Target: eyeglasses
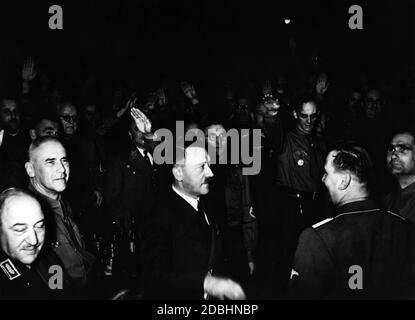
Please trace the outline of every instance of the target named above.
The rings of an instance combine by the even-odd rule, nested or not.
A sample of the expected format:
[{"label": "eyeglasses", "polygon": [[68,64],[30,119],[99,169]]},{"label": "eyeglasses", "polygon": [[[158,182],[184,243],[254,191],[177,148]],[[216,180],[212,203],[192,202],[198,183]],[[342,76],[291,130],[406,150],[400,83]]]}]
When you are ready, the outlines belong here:
[{"label": "eyeglasses", "polygon": [[59,117],[66,122],[70,123],[74,123],[78,121],[78,116],[74,116],[67,115]]},{"label": "eyeglasses", "polygon": [[412,146],[410,146],[403,144],[390,144],[388,147],[387,152],[390,153],[399,153],[401,154],[406,153],[413,150]]}]

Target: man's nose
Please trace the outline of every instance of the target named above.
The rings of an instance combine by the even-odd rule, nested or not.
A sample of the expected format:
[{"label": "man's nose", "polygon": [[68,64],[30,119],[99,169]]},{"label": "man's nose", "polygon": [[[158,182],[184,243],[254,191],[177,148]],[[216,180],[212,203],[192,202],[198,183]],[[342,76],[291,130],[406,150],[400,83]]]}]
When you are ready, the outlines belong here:
[{"label": "man's nose", "polygon": [[34,229],[30,229],[28,232],[26,239],[26,242],[32,246],[36,246],[38,243],[39,242],[37,233],[36,232]]},{"label": "man's nose", "polygon": [[64,164],[61,162],[60,161],[57,165],[57,172],[61,173],[61,172],[65,173],[66,172],[66,168]]},{"label": "man's nose", "polygon": [[215,176],[214,175],[212,171],[208,165],[206,165],[205,172],[205,176],[208,178]]},{"label": "man's nose", "polygon": [[392,150],[391,158],[393,159],[397,159],[398,157],[397,152],[394,148],[394,150]]}]

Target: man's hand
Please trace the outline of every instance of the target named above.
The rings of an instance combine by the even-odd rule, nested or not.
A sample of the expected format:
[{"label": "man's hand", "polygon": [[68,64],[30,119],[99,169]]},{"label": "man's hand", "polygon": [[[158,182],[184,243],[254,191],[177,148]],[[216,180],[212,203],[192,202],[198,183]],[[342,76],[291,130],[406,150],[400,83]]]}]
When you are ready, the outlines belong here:
[{"label": "man's hand", "polygon": [[239,284],[230,279],[222,278],[214,276],[208,274],[204,280],[204,291],[210,296],[218,298],[222,300],[226,298],[232,300],[245,300],[246,297],[244,292]]},{"label": "man's hand", "polygon": [[131,107],[130,113],[139,131],[144,134],[149,134],[151,133],[152,125],[150,121],[144,113],[142,112],[137,108],[133,107],[132,109]]},{"label": "man's hand", "polygon": [[37,74],[34,69],[35,65],[33,58],[29,56],[29,57],[26,58],[23,64],[22,71],[22,77],[23,81],[28,82],[32,81],[36,76]]},{"label": "man's hand", "polygon": [[136,94],[137,93],[133,92],[129,99],[125,105],[125,106],[120,109],[116,114],[117,118],[120,118],[126,111],[126,110],[130,109],[134,106],[137,101]]},{"label": "man's hand", "polygon": [[328,88],[329,83],[327,81],[327,75],[324,73],[323,73],[319,75],[316,82],[316,91],[317,95],[321,96],[324,95]]}]

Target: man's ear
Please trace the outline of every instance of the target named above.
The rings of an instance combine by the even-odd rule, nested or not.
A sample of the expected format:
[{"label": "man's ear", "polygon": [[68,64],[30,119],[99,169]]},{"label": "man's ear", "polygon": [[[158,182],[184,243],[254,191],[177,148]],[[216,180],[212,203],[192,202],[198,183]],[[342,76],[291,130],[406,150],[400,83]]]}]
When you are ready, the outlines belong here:
[{"label": "man's ear", "polygon": [[295,119],[298,119],[298,116],[296,110],[293,110],[293,115]]},{"label": "man's ear", "polygon": [[30,178],[33,178],[35,175],[34,168],[31,162],[26,162],[25,164],[25,168],[27,173]]},{"label": "man's ear", "polygon": [[183,180],[183,173],[182,168],[178,166],[174,166],[172,169],[173,177],[174,175],[175,180],[179,181],[179,182]]},{"label": "man's ear", "polygon": [[32,141],[36,139],[37,138],[36,131],[34,129],[30,129],[29,132],[30,137],[32,140]]},{"label": "man's ear", "polygon": [[349,174],[343,174],[340,180],[339,189],[342,190],[346,190],[350,184],[351,182],[351,175]]}]

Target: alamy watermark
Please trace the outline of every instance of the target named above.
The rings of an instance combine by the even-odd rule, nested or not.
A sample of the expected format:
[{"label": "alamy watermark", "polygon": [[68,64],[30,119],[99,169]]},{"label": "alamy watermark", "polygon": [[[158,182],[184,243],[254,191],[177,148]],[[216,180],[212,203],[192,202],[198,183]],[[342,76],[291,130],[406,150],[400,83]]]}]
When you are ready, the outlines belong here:
[{"label": "alamy watermark", "polygon": [[[242,165],[242,175],[255,175],[259,173],[261,168],[261,129],[232,129],[222,132],[218,137],[216,143],[208,143],[204,132],[199,129],[194,129],[188,130],[185,134],[185,126],[183,121],[176,121],[176,129],[174,135],[170,129],[163,128],[156,130],[154,134],[154,140],[160,143],[155,148],[153,154],[154,163],[160,164],[174,164],[174,159],[184,158],[185,142],[189,143],[192,142],[189,146],[194,147],[200,147],[206,149],[210,158],[210,164],[238,164]],[[215,135],[218,130],[211,128],[207,130],[207,135]],[[220,156],[217,155],[220,151]]]}]

